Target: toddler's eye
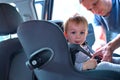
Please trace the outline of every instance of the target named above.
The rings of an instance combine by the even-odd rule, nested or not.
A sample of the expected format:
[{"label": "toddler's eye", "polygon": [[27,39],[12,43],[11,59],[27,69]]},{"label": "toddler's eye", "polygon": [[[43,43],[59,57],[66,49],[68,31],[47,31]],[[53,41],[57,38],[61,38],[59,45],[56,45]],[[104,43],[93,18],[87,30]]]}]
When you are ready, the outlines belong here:
[{"label": "toddler's eye", "polygon": [[80,34],[84,34],[86,32],[80,32]]},{"label": "toddler's eye", "polygon": [[75,32],[70,32],[73,34],[75,34]]},{"label": "toddler's eye", "polygon": [[92,9],[87,9],[90,11],[92,11]]}]

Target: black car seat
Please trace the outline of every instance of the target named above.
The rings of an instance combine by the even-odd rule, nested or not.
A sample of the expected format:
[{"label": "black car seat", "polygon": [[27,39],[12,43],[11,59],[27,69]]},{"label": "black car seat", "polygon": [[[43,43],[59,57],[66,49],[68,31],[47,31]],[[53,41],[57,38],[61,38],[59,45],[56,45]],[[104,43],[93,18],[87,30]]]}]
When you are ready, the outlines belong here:
[{"label": "black car seat", "polygon": [[61,29],[55,24],[47,21],[33,20],[31,21],[29,21],[25,22],[18,27],[18,32],[17,30],[18,37],[23,47],[28,58],[28,60],[26,63],[26,64],[30,69],[34,71],[38,80],[119,80],[120,78],[120,73],[114,72],[113,71],[99,70],[81,71],[81,72],[76,70],[73,65],[72,62],[71,56],[69,52],[68,44],[65,38]]},{"label": "black car seat", "polygon": [[4,3],[0,3],[0,37],[4,36],[9,35],[9,39],[5,40],[0,42],[0,80],[32,80],[33,75],[32,71],[31,71],[26,67],[25,62],[27,59],[27,58],[19,41],[17,37],[16,38],[12,38],[11,36],[12,34],[16,34],[18,26],[18,25],[22,23],[23,21],[20,15],[17,11],[16,8],[8,4]]}]

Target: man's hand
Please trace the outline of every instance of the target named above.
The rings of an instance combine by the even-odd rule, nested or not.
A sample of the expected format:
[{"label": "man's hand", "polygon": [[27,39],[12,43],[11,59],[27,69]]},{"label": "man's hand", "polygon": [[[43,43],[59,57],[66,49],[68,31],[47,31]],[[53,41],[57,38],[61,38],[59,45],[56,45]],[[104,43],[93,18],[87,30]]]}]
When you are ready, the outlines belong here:
[{"label": "man's hand", "polygon": [[102,52],[103,56],[102,61],[106,61],[111,62],[112,60],[112,51],[106,46],[107,47],[103,47],[103,51]]},{"label": "man's hand", "polygon": [[113,51],[111,51],[109,46],[107,45],[106,45],[102,47],[96,51],[95,52],[93,56],[98,56],[102,58],[102,61],[106,61],[111,62],[112,60],[112,55]]},{"label": "man's hand", "polygon": [[106,61],[111,62],[112,60],[112,53],[114,52],[111,51],[109,46],[107,45],[106,45],[102,47],[96,51],[95,52],[93,56],[98,56],[102,58],[102,61]]}]

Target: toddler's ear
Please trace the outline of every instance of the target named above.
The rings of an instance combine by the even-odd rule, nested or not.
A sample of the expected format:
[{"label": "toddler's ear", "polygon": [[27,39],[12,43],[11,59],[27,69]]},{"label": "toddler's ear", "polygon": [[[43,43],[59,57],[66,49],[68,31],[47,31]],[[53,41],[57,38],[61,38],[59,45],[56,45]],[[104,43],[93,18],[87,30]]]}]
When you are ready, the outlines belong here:
[{"label": "toddler's ear", "polygon": [[64,35],[67,40],[67,33],[65,32],[64,31]]}]

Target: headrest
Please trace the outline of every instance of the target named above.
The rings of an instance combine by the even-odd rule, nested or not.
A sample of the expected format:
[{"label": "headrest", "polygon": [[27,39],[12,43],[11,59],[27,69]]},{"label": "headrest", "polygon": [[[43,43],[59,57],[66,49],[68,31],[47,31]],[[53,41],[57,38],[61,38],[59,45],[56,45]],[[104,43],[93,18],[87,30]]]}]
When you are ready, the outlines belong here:
[{"label": "headrest", "polygon": [[58,48],[58,43],[60,48],[61,47],[62,49],[63,47],[63,45],[67,45],[66,38],[65,40],[62,30],[58,27],[59,26],[53,23],[48,21],[36,20],[30,20],[32,21],[28,21],[23,23],[19,26],[18,31],[17,33],[20,40],[24,46],[23,46],[25,49],[26,53],[29,53],[30,54],[34,52],[38,49],[44,46],[44,47],[48,46],[46,47],[51,47],[51,46],[56,48],[55,46],[57,46]]},{"label": "headrest", "polygon": [[23,22],[23,21],[20,15],[17,11],[15,7],[11,6],[10,4],[4,3],[0,3],[0,35],[3,35],[12,34],[16,33],[18,25],[22,22]]},{"label": "headrest", "polygon": [[[28,63],[27,63],[30,68],[35,68],[39,66],[39,68],[43,68],[43,65],[45,69],[45,64],[47,68],[48,66],[52,68],[51,70],[55,68],[52,66],[58,66],[57,69],[54,70],[59,71],[60,67],[62,68],[62,65],[70,67],[66,64],[69,63],[68,50],[68,45],[66,40],[61,29],[57,25],[53,23],[48,21],[36,20],[33,20],[29,21],[22,23],[19,27],[17,32],[18,36],[19,39],[23,47],[26,54],[29,59]],[[32,65],[34,66],[31,67],[31,65]],[[49,64],[49,65],[46,64],[50,63]],[[30,65],[29,64],[30,62]],[[41,64],[38,64],[39,63]]]}]

